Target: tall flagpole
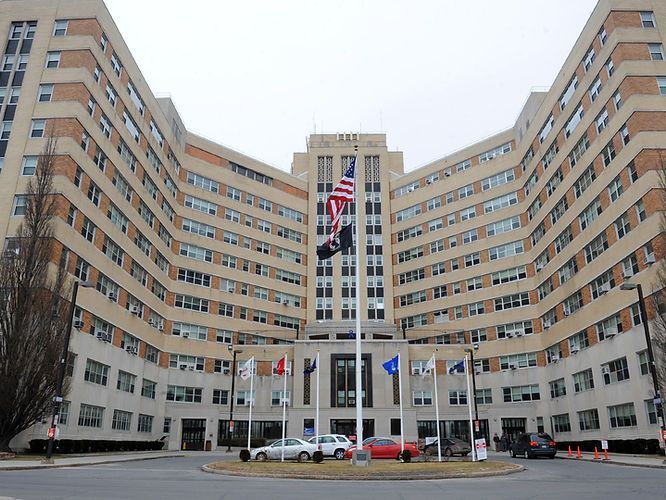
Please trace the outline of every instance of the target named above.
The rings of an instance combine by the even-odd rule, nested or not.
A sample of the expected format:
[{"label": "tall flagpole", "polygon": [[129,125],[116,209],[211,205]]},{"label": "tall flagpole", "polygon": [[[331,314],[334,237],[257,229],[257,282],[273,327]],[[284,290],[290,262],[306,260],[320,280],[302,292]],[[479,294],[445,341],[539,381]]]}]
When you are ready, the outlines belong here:
[{"label": "tall flagpole", "polygon": [[287,397],[286,399],[287,377],[287,368],[288,364],[287,353],[285,353],[284,358],[284,367],[283,376],[284,380],[283,384],[282,401],[283,410],[282,417],[282,437],[281,458],[281,462],[284,462],[284,454],[286,431],[286,405]]},{"label": "tall flagpole", "polygon": [[254,363],[255,364],[254,356],[251,359],[251,364],[250,368],[251,372],[251,380],[250,387],[249,404],[248,431],[247,449],[250,450],[251,438],[252,409],[254,401],[253,394]]},{"label": "tall flagpole", "polygon": [[467,395],[469,415],[470,433],[470,437],[472,453],[472,461],[476,461],[475,445],[474,438],[474,433],[472,411],[470,382],[469,369],[468,355],[466,353],[465,358],[465,371],[467,382]]},{"label": "tall flagpole", "polygon": [[361,330],[360,271],[361,264],[360,259],[360,245],[358,228],[360,219],[359,210],[360,205],[359,200],[360,194],[359,183],[358,146],[355,146],[355,181],[354,185],[355,193],[355,217],[356,223],[354,224],[355,250],[356,290],[355,294],[356,298],[356,385],[356,423],[357,449],[362,451],[363,433],[362,388],[362,373]]},{"label": "tall flagpole", "polygon": [[319,355],[321,354],[317,350],[316,363],[316,407],[315,430],[315,436],[317,436],[316,441],[319,449],[320,442],[319,435],[319,399],[320,377],[320,364]]},{"label": "tall flagpole", "polygon": [[439,414],[438,394],[437,385],[437,378],[436,364],[435,353],[433,353],[434,364],[433,367],[433,379],[435,400],[436,422],[436,430],[438,454],[438,461],[441,462],[441,445],[440,438],[439,419],[440,421]]},{"label": "tall flagpole", "polygon": [[403,413],[402,388],[401,364],[401,360],[400,353],[398,353],[398,371],[399,393],[400,422],[401,444],[401,452],[404,452],[404,436]]}]

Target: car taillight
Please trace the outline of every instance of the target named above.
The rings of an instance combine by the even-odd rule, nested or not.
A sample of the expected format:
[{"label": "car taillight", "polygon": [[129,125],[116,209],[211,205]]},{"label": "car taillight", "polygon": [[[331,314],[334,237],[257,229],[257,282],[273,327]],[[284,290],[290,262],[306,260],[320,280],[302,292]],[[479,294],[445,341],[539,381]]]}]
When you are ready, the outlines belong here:
[{"label": "car taillight", "polygon": [[531,441],[530,444],[531,447],[538,447],[539,445],[539,443],[535,441]]},{"label": "car taillight", "polygon": [[551,443],[549,443],[551,447],[556,447],[556,442],[552,441],[549,442]]}]

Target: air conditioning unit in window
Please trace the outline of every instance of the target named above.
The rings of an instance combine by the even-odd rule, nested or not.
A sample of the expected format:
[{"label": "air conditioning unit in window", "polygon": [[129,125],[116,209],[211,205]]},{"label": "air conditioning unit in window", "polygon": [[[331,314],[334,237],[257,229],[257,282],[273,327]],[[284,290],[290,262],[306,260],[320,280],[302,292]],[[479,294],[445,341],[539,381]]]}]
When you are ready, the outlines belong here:
[{"label": "air conditioning unit in window", "polygon": [[545,330],[549,329],[552,325],[551,321],[549,320],[543,320],[543,327]]},{"label": "air conditioning unit in window", "polygon": [[134,355],[138,355],[138,347],[136,346],[129,345],[125,347],[126,352],[127,352]]},{"label": "air conditioning unit in window", "polygon": [[108,292],[107,295],[108,300],[117,301],[118,298],[116,293],[114,292]]},{"label": "air conditioning unit in window", "polygon": [[185,332],[187,331],[183,332],[182,331],[181,336],[184,338],[189,338],[189,332]]},{"label": "air conditioning unit in window", "polygon": [[541,271],[543,268],[544,267],[542,263],[536,263],[535,267],[537,272]]},{"label": "air conditioning unit in window", "polygon": [[229,369],[231,368],[223,368],[222,373],[225,375],[229,375],[231,370]]},{"label": "air conditioning unit in window", "polygon": [[430,179],[426,179],[426,184],[429,185],[433,183],[434,182]]},{"label": "air conditioning unit in window", "polygon": [[164,325],[160,323],[157,327],[158,329],[158,331],[163,332],[164,330]]},{"label": "air conditioning unit in window", "polygon": [[283,299],[282,302],[283,305],[288,305],[289,303],[290,302],[286,299]]},{"label": "air conditioning unit in window", "polygon": [[445,171],[444,175],[447,177],[450,177],[451,176],[451,172]]},{"label": "air conditioning unit in window", "polygon": [[570,352],[571,355],[577,354],[580,350],[580,348],[578,347],[571,347]]},{"label": "air conditioning unit in window", "polygon": [[78,330],[81,330],[84,326],[84,322],[80,320],[77,320],[73,322],[73,327]]},{"label": "air conditioning unit in window", "polygon": [[599,287],[598,290],[598,294],[601,295],[605,294],[609,292],[611,288],[610,283],[605,283]]},{"label": "air conditioning unit in window", "polygon": [[509,368],[512,370],[516,370],[517,368],[518,367],[514,364],[510,364],[512,365],[509,365]]},{"label": "air conditioning unit in window", "polygon": [[552,363],[556,363],[560,360],[560,356],[556,354],[552,355],[551,356],[551,361]]},{"label": "air conditioning unit in window", "polygon": [[571,313],[569,309],[568,308],[564,308],[563,311],[564,316],[566,317],[570,316]]},{"label": "air conditioning unit in window", "polygon": [[601,367],[601,373],[605,375],[610,374],[610,368],[606,365]]},{"label": "air conditioning unit in window", "polygon": [[653,253],[649,253],[645,258],[644,263],[646,265],[651,265],[655,263],[656,261],[655,257]]},{"label": "air conditioning unit in window", "polygon": [[523,336],[523,332],[519,331],[518,331],[513,334],[517,337],[521,337]]},{"label": "air conditioning unit in window", "polygon": [[607,338],[611,338],[617,335],[618,331],[616,327],[608,327],[610,328],[606,328],[604,332],[604,337]]},{"label": "air conditioning unit in window", "polygon": [[153,319],[149,319],[148,322],[149,326],[155,327],[157,326],[155,321]]},{"label": "air conditioning unit in window", "polygon": [[194,371],[195,369],[195,367],[193,366],[189,366],[188,369],[190,371]]},{"label": "air conditioning unit in window", "polygon": [[188,365],[186,364],[179,364],[178,367],[180,370],[184,370],[187,369]]},{"label": "air conditioning unit in window", "polygon": [[96,330],[95,333],[96,338],[101,341],[104,341],[106,338],[106,334],[105,332],[100,330]]},{"label": "air conditioning unit in window", "polygon": [[140,311],[139,307],[137,306],[130,306],[129,309],[130,313],[136,315],[138,315]]},{"label": "air conditioning unit in window", "polygon": [[624,279],[628,279],[632,277],[633,277],[634,274],[632,269],[625,269],[624,271],[623,269],[622,275]]}]

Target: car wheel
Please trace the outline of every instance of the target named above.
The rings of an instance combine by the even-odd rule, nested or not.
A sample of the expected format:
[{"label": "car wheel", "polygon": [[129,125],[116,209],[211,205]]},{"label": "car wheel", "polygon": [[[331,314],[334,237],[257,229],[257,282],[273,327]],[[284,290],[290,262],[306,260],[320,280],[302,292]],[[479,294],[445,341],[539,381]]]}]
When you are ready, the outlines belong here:
[{"label": "car wheel", "polygon": [[424,450],[424,454],[428,456],[432,456],[434,453],[433,449],[430,447],[429,447]]},{"label": "car wheel", "polygon": [[526,448],[524,451],[523,458],[527,459],[530,458],[529,454]]},{"label": "car wheel", "polygon": [[345,450],[343,449],[337,449],[336,451],[335,449],[334,455],[335,459],[340,460],[344,459],[345,455]]},{"label": "car wheel", "polygon": [[256,460],[259,461],[263,461],[261,462],[267,461],[268,458],[266,453],[262,452],[261,452],[256,455]]},{"label": "car wheel", "polygon": [[299,453],[298,457],[298,461],[301,462],[305,462],[309,460],[310,458],[310,456],[308,452],[302,451],[304,452]]},{"label": "car wheel", "polygon": [[447,447],[444,451],[444,456],[449,457],[451,457],[453,454],[452,449]]}]

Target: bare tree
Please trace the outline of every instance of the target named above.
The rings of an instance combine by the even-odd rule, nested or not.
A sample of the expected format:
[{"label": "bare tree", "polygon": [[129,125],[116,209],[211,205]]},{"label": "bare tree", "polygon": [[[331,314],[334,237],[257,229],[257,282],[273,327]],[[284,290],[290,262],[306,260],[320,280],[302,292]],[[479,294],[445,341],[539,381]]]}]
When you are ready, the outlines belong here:
[{"label": "bare tree", "polygon": [[[651,301],[655,315],[654,326],[652,333],[652,344],[658,383],[658,387],[663,399],[666,395],[666,281],[666,259],[662,259],[659,265],[657,281],[653,287],[653,292]],[[666,194],[666,162],[663,154],[660,150],[658,160],[661,176],[661,188],[659,192],[659,199],[661,212],[660,229],[660,235],[663,241],[666,237]]]},{"label": "bare tree", "polygon": [[35,176],[30,179],[26,189],[26,208],[24,217],[14,236],[5,241],[5,250],[0,259],[0,451],[10,451],[9,443],[16,435],[32,426],[51,411],[55,392],[58,368],[67,325],[67,303],[64,297],[69,294],[66,279],[65,259],[57,253],[59,248],[54,237],[54,218],[57,212],[58,200],[53,191],[56,140],[50,138],[38,160]]}]

